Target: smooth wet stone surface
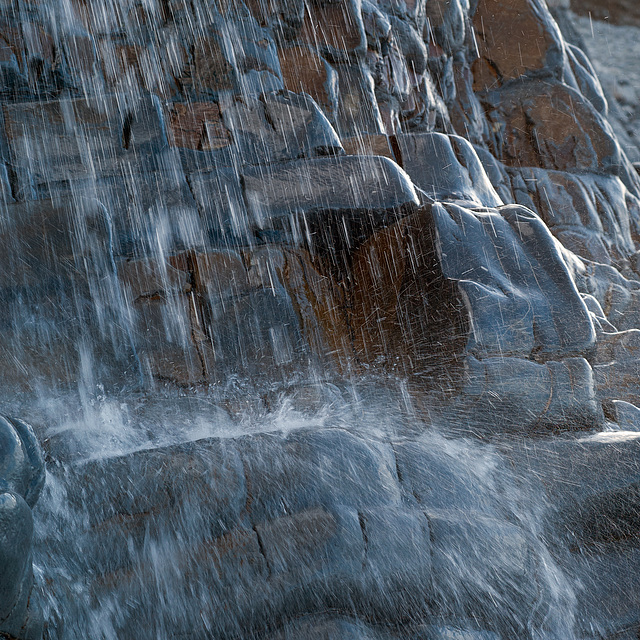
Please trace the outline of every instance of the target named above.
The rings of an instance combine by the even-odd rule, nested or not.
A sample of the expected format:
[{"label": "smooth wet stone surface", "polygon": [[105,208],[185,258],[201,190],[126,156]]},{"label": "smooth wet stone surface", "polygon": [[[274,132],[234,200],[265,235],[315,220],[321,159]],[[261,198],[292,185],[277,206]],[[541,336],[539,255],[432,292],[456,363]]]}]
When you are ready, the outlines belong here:
[{"label": "smooth wet stone surface", "polygon": [[33,589],[32,557],[34,536],[33,508],[41,493],[45,480],[45,469],[43,455],[32,428],[21,420],[1,417],[0,423],[0,564],[2,571],[0,578],[0,634],[8,634],[26,640],[38,640],[43,636],[42,619]]}]

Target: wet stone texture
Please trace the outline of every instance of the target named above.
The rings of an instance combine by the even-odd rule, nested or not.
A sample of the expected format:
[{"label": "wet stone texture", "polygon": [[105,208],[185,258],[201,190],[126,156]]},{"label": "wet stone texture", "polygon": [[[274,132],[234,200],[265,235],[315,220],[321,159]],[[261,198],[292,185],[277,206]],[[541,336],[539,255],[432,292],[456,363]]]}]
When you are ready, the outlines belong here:
[{"label": "wet stone texture", "polygon": [[[33,431],[18,419],[0,419],[0,638],[40,640],[44,607],[46,640],[79,639],[99,619],[101,638],[412,639],[500,640],[632,637],[640,628],[637,433],[640,420],[640,179],[609,123],[609,103],[588,56],[569,39],[568,3],[539,0],[116,0],[0,0],[0,379],[13,395],[37,396],[34,415],[52,410],[43,398],[79,388],[85,417],[96,408],[90,393],[209,394],[241,423],[254,397],[267,412],[283,398],[301,414],[317,406],[322,420],[348,395],[344,388],[367,377],[381,385],[348,419],[326,419],[320,426],[200,433],[180,443],[155,440],[154,428],[123,450],[75,451],[63,428],[46,434],[50,481],[41,522],[31,513],[43,483],[43,464]],[[521,513],[524,486],[554,503],[553,513],[533,525]],[[403,425],[377,429],[377,407],[390,387]],[[566,601],[549,570],[558,561],[583,587]],[[580,10],[620,15],[635,11],[634,3],[589,1]],[[486,442],[482,462],[467,440],[440,438],[434,428]],[[38,588],[33,590],[33,536],[42,559]],[[518,476],[493,474],[501,464],[520,470]]]},{"label": "wet stone texture", "polygon": [[0,559],[2,570],[0,581],[0,632],[3,636],[38,640],[42,637],[43,629],[42,615],[38,607],[37,594],[33,588],[32,547],[34,532],[32,509],[37,501],[45,481],[45,471],[43,455],[32,428],[21,420],[1,417],[0,423]]}]

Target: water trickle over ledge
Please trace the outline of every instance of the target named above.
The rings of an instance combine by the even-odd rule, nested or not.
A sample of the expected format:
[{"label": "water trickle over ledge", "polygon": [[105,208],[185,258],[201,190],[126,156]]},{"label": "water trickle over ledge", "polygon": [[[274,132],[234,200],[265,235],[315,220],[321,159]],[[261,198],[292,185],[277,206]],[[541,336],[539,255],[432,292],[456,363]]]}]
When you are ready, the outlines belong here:
[{"label": "water trickle over ledge", "polygon": [[335,0],[191,0],[0,0],[0,411],[15,418],[0,421],[0,637],[22,640],[219,638],[480,640],[636,638],[640,627],[639,456],[640,181],[607,122],[608,103],[586,55],[564,39],[544,0]]}]

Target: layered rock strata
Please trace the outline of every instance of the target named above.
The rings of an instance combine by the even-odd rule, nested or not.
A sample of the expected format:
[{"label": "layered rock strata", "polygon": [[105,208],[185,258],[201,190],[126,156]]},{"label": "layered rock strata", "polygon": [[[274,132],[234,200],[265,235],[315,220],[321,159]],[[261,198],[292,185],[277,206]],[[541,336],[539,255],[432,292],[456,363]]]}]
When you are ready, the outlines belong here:
[{"label": "layered rock strata", "polygon": [[[546,466],[522,444],[531,477],[556,478],[564,455],[587,454],[567,476],[578,484],[602,453],[592,440],[549,440],[549,433],[639,427],[638,338],[640,334],[640,180],[607,121],[608,103],[586,54],[566,41],[543,0],[314,1],[112,2],[0,0],[0,274],[0,365],[3,383],[26,392],[82,384],[219,390],[240,378],[273,394],[309,379],[339,381],[371,376],[402,385],[405,407],[424,429],[436,424],[484,438],[536,435],[557,458]],[[445,469],[429,448],[450,446],[415,434],[415,425],[373,441],[349,428],[204,442],[150,450],[83,465],[49,444],[54,482],[66,486],[67,514],[78,536],[70,559],[81,593],[76,621],[110,592],[131,603],[156,580],[144,614],[149,633],[178,637],[405,637],[534,638],[579,632],[549,612],[572,606],[555,600],[548,554],[512,502],[485,500],[486,493],[465,493],[482,476],[481,469]],[[629,476],[603,477],[598,490],[578,496],[548,526],[566,566],[583,575],[596,622],[578,630],[586,637],[637,629],[640,619],[635,587],[596,581],[603,566],[632,577],[637,563],[635,439],[628,438],[619,455],[630,455]],[[0,632],[24,639],[38,633],[24,600],[30,584],[30,510],[36,497],[7,484],[6,541],[0,547],[17,569],[6,574]],[[200,617],[157,617],[175,582],[199,604]],[[139,624],[114,604],[112,637],[142,636]],[[65,637],[65,616],[50,605],[50,638]],[[67,549],[67,539],[47,531],[51,549]],[[469,589],[448,580],[461,574]],[[27,428],[7,422],[7,434]]]}]

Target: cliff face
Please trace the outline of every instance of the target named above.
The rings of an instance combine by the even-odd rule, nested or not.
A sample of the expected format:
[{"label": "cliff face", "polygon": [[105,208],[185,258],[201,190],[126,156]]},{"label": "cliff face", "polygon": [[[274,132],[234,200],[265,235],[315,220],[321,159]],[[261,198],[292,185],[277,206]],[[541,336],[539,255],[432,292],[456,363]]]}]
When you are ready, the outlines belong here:
[{"label": "cliff face", "polygon": [[[501,380],[514,365],[529,380],[547,380],[524,428],[561,421],[602,424],[601,401],[634,397],[635,389],[617,384],[633,367],[633,359],[612,371],[605,350],[635,339],[640,181],[607,123],[607,103],[587,56],[564,40],[544,2],[456,2],[411,5],[331,4],[118,5],[41,7],[38,3],[20,4],[8,16],[4,33],[2,146],[5,223],[0,238],[5,262],[3,340],[5,380],[32,386],[34,379],[58,383],[77,379],[83,349],[101,379],[113,379],[119,372],[183,384],[218,383],[235,374],[286,380],[294,371],[351,372],[376,370],[406,377],[431,393],[445,386],[464,402],[488,373]],[[566,416],[547,415],[553,366],[574,373],[581,380]],[[515,401],[506,388],[499,393],[507,405]]]},{"label": "cliff face", "polygon": [[[153,541],[164,540],[182,579],[195,565],[216,595],[195,626],[193,609],[173,620],[172,637],[248,637],[350,637],[563,637],[578,630],[550,612],[560,606],[543,546],[523,524],[517,497],[505,504],[479,468],[446,465],[429,451],[450,447],[419,432],[441,424],[449,432],[498,439],[508,434],[544,438],[544,447],[505,447],[526,484],[534,477],[551,479],[542,492],[563,505],[550,527],[569,569],[587,577],[581,612],[598,609],[578,633],[591,637],[638,626],[640,608],[629,587],[597,580],[604,566],[629,578],[636,570],[637,473],[634,437],[618,449],[606,439],[549,440],[550,433],[640,428],[640,251],[640,180],[608,123],[608,102],[586,54],[566,41],[543,0],[291,0],[38,2],[0,1],[0,266],[0,368],[4,386],[28,394],[101,384],[111,391],[136,384],[217,392],[227,407],[238,407],[249,387],[268,403],[280,392],[309,407],[310,381],[376,380],[382,390],[399,384],[406,425],[371,439],[359,426],[205,442],[118,457],[82,470],[72,463],[80,454],[56,435],[46,443],[61,483],[69,479],[67,524],[78,533],[72,564],[87,593],[78,610],[95,610],[92,598],[111,589],[125,595],[170,574],[145,573]],[[592,491],[583,488],[590,468],[617,455],[629,460],[624,472],[603,471]],[[117,637],[147,637],[120,609],[110,622]],[[32,615],[16,594],[2,630],[15,635],[15,620]],[[183,529],[181,505],[202,509],[200,529]],[[64,638],[64,614],[50,604],[50,638]],[[46,543],[61,554],[67,539],[47,528]],[[470,589],[447,582],[460,565]],[[161,588],[144,614],[157,621]],[[574,456],[570,482],[563,484],[563,461]],[[599,558],[583,558],[583,549],[599,548]],[[28,515],[7,513],[12,523],[29,520]],[[633,557],[621,561],[619,542]],[[71,600],[59,583],[51,591]],[[494,551],[513,546],[509,559]],[[449,457],[472,455],[464,447]]]}]

